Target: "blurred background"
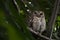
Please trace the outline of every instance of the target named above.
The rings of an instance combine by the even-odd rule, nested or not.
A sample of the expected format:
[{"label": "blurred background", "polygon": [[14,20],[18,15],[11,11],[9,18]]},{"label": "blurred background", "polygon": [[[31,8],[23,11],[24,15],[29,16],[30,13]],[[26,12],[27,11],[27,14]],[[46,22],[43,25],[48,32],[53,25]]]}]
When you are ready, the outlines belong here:
[{"label": "blurred background", "polygon": [[[60,40],[60,0],[0,0],[0,40]],[[28,25],[27,21],[28,22],[27,20],[30,20],[28,19],[30,15],[31,17],[32,12],[36,10],[40,10],[44,12],[45,14],[46,24],[47,22],[46,26],[47,24],[46,28],[46,32],[43,33],[43,36],[45,37],[39,36],[41,35],[36,35],[36,34],[31,32],[31,31],[27,29]]]}]

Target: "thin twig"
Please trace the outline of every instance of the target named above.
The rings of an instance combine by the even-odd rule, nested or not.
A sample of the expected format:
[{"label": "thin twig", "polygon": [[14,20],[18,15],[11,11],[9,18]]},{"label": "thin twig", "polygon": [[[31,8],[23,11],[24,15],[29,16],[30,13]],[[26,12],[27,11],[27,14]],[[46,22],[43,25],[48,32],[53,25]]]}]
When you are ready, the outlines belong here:
[{"label": "thin twig", "polygon": [[18,4],[17,4],[16,0],[13,0],[14,3],[19,13],[20,13],[20,9]]}]

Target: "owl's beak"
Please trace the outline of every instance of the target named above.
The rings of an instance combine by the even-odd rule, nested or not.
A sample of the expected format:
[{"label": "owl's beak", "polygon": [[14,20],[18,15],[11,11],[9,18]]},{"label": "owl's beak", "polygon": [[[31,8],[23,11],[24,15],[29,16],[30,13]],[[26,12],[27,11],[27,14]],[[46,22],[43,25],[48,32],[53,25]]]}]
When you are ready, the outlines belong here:
[{"label": "owl's beak", "polygon": [[41,17],[41,15],[37,15],[37,17]]}]

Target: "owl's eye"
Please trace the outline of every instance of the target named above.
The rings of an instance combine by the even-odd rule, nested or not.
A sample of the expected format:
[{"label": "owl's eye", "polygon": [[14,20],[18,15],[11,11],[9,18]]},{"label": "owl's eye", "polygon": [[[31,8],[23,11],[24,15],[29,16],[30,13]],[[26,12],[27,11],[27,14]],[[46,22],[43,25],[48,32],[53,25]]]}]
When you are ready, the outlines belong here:
[{"label": "owl's eye", "polygon": [[40,15],[43,15],[43,13],[40,13]]},{"label": "owl's eye", "polygon": [[37,14],[36,11],[35,14]]}]

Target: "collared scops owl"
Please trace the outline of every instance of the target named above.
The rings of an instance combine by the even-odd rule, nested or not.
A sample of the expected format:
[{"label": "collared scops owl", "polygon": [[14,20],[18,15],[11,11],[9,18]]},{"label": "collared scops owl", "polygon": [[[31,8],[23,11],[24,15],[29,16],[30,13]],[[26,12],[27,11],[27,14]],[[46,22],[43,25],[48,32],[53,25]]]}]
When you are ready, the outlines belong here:
[{"label": "collared scops owl", "polygon": [[34,31],[42,33],[46,28],[46,23],[44,13],[43,11],[35,11],[34,13],[33,11],[33,15],[32,18],[33,16],[32,23],[32,28]]}]

